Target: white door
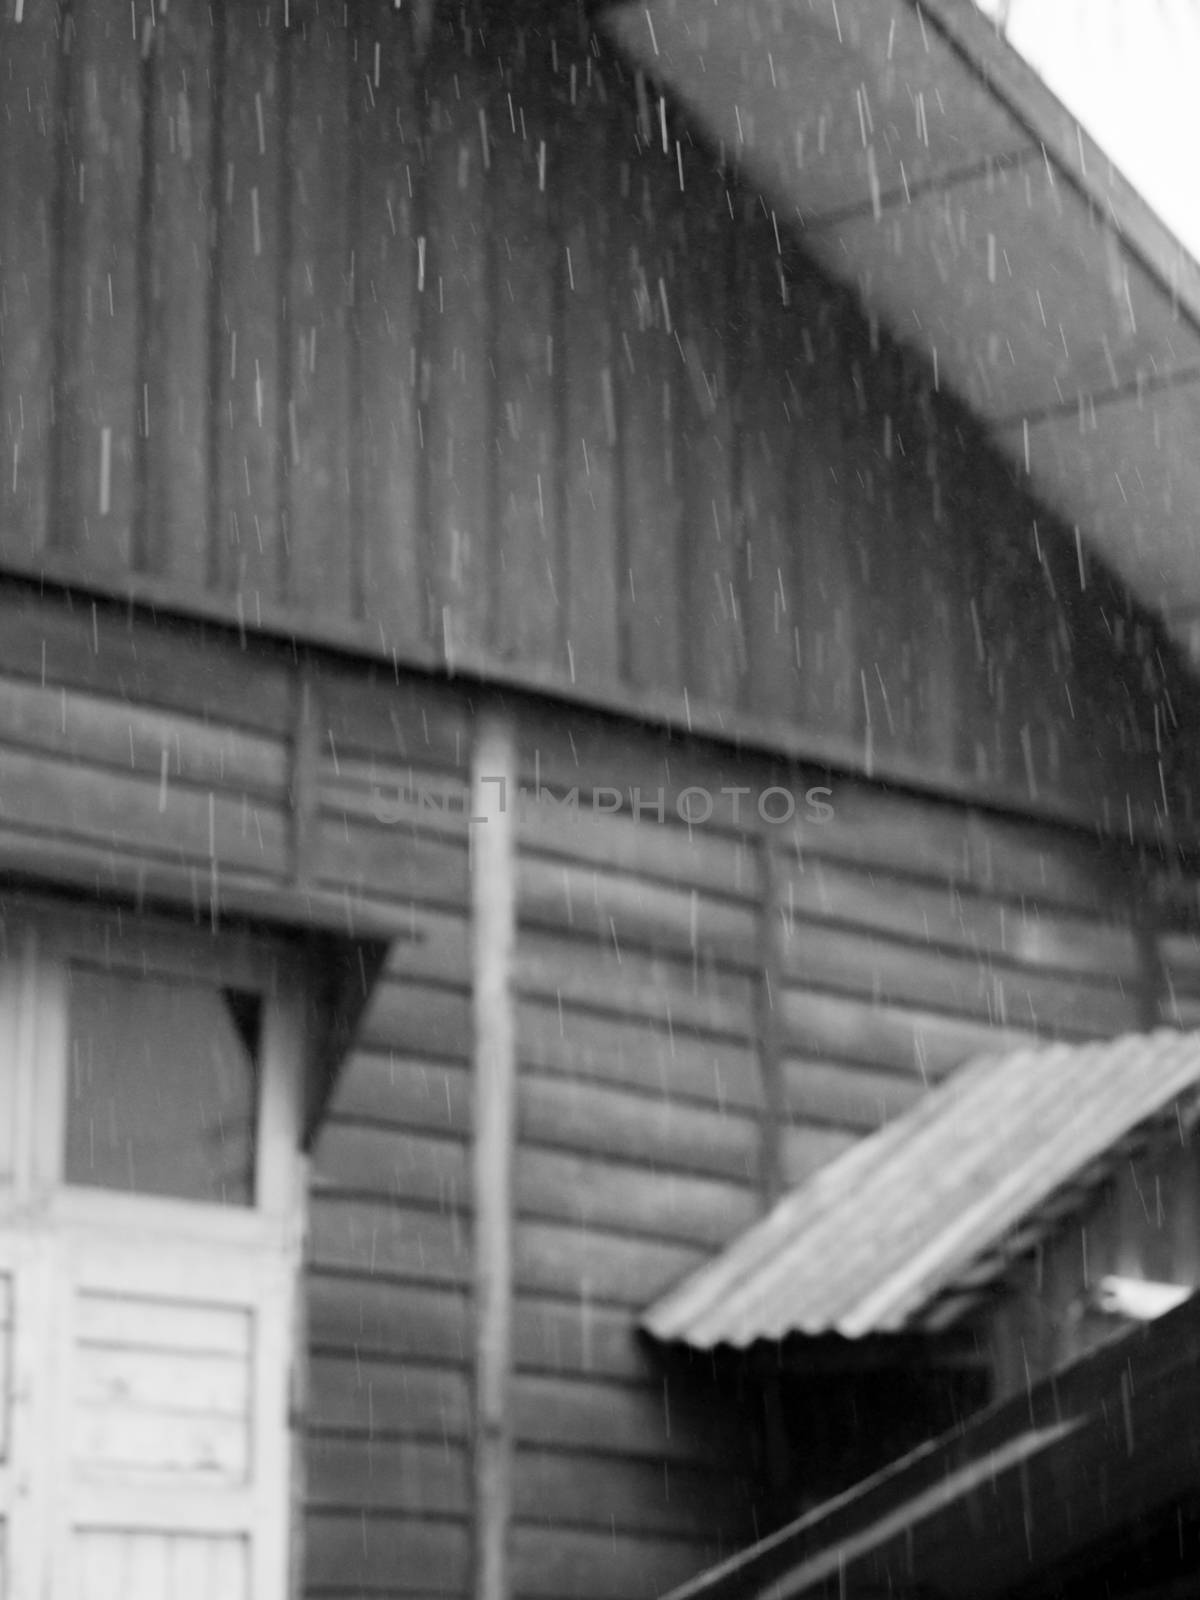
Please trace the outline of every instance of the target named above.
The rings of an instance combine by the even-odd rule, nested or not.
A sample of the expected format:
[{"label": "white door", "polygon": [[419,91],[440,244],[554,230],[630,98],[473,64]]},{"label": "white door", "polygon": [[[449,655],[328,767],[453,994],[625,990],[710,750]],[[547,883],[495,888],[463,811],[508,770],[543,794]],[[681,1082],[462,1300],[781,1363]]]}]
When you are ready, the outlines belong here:
[{"label": "white door", "polygon": [[0,1502],[0,1600],[283,1600],[287,1592],[290,1477],[289,1387],[303,1194],[297,1104],[301,1034],[298,977],[285,952],[145,921],[5,905],[0,973],[0,1108],[6,1100],[13,1137],[0,1144]]}]

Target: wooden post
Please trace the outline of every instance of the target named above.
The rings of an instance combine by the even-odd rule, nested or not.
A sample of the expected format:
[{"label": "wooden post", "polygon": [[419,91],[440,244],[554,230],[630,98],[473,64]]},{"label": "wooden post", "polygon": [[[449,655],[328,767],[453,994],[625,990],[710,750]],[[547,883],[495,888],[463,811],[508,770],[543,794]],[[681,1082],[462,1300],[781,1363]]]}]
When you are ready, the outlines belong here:
[{"label": "wooden post", "polygon": [[511,1499],[511,1422],[509,1402],[513,1300],[513,1156],[515,1140],[516,1066],[512,976],[515,948],[515,763],[513,730],[504,718],[484,713],[479,723],[472,769],[471,878],[473,1012],[474,1144],[473,1150],[475,1342],[473,1600],[506,1600],[508,1589],[508,1533]]}]

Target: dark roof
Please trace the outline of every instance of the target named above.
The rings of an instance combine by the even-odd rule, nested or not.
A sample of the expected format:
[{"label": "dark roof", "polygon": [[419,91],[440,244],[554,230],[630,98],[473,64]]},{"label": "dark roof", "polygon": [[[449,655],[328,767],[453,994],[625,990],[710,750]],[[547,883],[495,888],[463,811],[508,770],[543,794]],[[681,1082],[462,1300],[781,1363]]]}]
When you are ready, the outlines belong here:
[{"label": "dark roof", "polygon": [[1200,453],[1191,448],[1200,416],[1200,268],[1072,117],[969,0],[811,0],[791,5],[745,0],[695,7],[673,0],[612,6],[604,25],[625,51],[679,99],[770,199],[782,228],[800,229],[805,247],[832,275],[850,284],[884,325],[935,363],[940,382],[957,392],[991,428],[998,443],[1069,526],[1074,523],[1143,602],[1160,610],[1200,661],[1200,556],[1192,533],[1200,495]]},{"label": "dark roof", "polygon": [[1033,1046],[971,1062],[891,1124],[856,1145],[775,1206],[769,1214],[650,1308],[642,1323],[656,1337],[703,1347],[779,1339],[789,1334],[861,1336],[942,1328],[964,1312],[1015,1255],[1029,1249],[1057,1217],[1078,1209],[1087,1191],[1110,1171],[1126,1143],[1165,1118],[1190,1114],[1200,1079],[1200,1034],[1161,1031],[1078,1045]]},{"label": "dark roof", "polygon": [[[849,1600],[934,1594],[946,1600],[982,1600],[1023,1595],[1049,1574],[1086,1572],[1101,1552],[1133,1547],[1160,1514],[1194,1495],[1200,1469],[1200,1430],[1191,1421],[1200,1413],[1200,1299],[1194,1299],[1161,1320],[1120,1337],[1026,1393],[987,1411],[674,1592],[667,1600],[788,1600],[817,1595]],[[1087,1593],[1110,1592],[1097,1583]]]}]

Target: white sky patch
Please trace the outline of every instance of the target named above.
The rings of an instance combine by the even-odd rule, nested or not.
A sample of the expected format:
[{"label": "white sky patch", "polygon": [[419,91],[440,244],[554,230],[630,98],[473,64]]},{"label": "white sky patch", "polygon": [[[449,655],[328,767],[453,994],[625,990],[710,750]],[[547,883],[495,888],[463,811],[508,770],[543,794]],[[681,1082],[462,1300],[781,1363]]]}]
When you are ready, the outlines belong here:
[{"label": "white sky patch", "polygon": [[1008,9],[1007,37],[1193,255],[1200,257],[1200,0],[1007,0],[975,0],[990,17]]}]

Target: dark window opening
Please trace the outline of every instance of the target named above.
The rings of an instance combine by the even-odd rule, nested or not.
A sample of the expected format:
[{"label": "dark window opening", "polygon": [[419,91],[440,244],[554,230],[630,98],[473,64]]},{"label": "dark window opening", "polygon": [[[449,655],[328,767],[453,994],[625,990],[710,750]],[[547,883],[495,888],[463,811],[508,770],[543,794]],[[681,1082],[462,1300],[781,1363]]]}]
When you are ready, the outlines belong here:
[{"label": "dark window opening", "polygon": [[254,1198],[256,1113],[261,1002],[257,996],[182,979],[117,972],[72,963],[69,972],[67,1096],[64,1174],[67,1183],[229,1206],[251,1206]]}]

